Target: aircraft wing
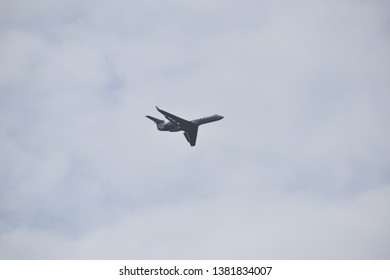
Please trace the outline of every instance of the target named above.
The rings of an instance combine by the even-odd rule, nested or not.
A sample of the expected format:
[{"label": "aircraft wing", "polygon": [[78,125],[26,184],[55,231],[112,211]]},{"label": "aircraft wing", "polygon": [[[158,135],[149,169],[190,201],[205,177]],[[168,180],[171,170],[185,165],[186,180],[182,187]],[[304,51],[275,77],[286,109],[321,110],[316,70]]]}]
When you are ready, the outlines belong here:
[{"label": "aircraft wing", "polygon": [[190,144],[191,146],[195,146],[196,142],[197,135],[198,129],[198,125],[194,123],[181,118],[174,115],[170,113],[160,109],[156,106],[156,108],[160,113],[164,115],[166,119],[179,126],[185,131],[184,134],[187,140]]},{"label": "aircraft wing", "polygon": [[195,146],[197,137],[198,127],[196,124],[193,128],[186,130],[185,129],[184,135],[187,140],[190,144],[191,146]]},{"label": "aircraft wing", "polygon": [[189,125],[194,124],[190,122],[174,115],[170,113],[160,109],[156,106],[156,109],[168,119],[168,120],[177,125],[184,127],[187,125]]}]

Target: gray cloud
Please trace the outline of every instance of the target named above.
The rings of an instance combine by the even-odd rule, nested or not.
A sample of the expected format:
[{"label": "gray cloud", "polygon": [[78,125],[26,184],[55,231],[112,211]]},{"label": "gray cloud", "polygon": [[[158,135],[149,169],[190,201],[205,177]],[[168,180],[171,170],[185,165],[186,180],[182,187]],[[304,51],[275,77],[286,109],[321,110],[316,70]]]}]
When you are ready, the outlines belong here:
[{"label": "gray cloud", "polygon": [[[290,258],[371,259],[388,258],[389,166],[390,150],[387,123],[389,119],[389,51],[387,3],[383,1],[297,1],[291,4],[258,1],[193,1],[183,2],[123,1],[41,1],[28,5],[15,1],[3,1],[0,5],[0,62],[0,259],[71,258],[234,258]],[[145,115],[157,115],[154,104],[188,119],[216,113],[226,116],[223,121],[201,127],[197,146],[191,149],[181,134],[159,133]]]}]

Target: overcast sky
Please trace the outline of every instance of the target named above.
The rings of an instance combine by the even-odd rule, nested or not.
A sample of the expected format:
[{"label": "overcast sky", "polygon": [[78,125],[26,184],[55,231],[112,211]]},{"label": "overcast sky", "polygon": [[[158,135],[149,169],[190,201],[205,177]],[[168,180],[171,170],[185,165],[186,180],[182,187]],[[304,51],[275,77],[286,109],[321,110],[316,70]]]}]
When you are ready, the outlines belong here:
[{"label": "overcast sky", "polygon": [[[0,5],[0,259],[390,259],[390,2],[383,0],[218,1],[214,0],[163,1],[1,0]],[[189,120],[214,114],[224,115],[223,120],[200,127],[196,147],[190,147],[182,133],[159,132],[145,114],[161,118],[154,105]]]}]

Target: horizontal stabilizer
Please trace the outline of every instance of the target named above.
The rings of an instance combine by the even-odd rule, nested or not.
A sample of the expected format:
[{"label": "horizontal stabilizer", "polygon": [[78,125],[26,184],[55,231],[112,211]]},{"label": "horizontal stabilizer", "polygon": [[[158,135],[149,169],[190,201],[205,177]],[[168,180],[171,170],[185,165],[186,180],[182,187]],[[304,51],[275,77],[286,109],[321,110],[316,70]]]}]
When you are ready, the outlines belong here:
[{"label": "horizontal stabilizer", "polygon": [[145,116],[148,118],[158,124],[159,123],[163,123],[164,121],[165,120],[161,120],[150,116]]}]

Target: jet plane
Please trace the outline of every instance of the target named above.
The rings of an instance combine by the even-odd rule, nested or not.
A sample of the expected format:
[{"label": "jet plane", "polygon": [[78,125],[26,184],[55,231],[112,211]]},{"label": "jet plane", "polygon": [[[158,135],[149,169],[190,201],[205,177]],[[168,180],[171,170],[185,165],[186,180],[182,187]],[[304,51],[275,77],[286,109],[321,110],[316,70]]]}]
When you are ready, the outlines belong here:
[{"label": "jet plane", "polygon": [[160,109],[156,105],[156,109],[170,122],[165,123],[165,121],[149,116],[145,116],[155,122],[159,131],[166,131],[173,132],[184,131],[184,135],[187,140],[191,146],[195,146],[196,142],[198,129],[199,125],[205,124],[223,119],[224,117],[216,114],[211,116],[189,121],[176,116],[170,113]]}]

